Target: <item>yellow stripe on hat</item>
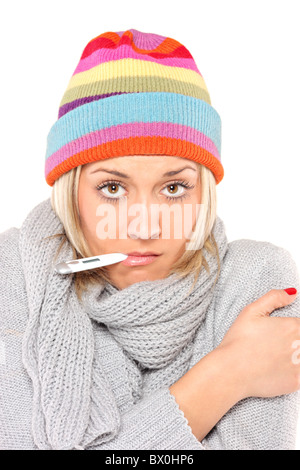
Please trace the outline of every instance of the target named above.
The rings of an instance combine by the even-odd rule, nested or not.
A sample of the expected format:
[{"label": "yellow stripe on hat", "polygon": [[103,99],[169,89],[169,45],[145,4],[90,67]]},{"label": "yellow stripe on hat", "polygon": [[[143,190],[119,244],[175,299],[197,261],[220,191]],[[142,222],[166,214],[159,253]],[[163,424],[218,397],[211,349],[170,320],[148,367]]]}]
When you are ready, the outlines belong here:
[{"label": "yellow stripe on hat", "polygon": [[172,79],[195,85],[206,91],[209,96],[209,94],[204,79],[198,72],[181,67],[176,67],[158,64],[150,61],[146,61],[128,58],[112,61],[101,64],[87,71],[81,72],[73,76],[70,80],[66,92],[73,88],[94,83],[100,80],[107,80],[128,77],[133,76],[137,78],[138,76],[148,77],[153,76]]}]

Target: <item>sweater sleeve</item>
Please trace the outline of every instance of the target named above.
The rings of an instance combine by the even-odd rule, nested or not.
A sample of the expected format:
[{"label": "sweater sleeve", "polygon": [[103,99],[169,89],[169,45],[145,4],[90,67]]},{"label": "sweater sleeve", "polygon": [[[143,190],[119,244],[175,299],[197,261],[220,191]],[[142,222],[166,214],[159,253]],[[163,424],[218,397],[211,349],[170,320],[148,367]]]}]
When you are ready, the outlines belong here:
[{"label": "sweater sleeve", "polygon": [[174,397],[167,387],[163,387],[142,399],[121,416],[121,427],[117,436],[109,442],[93,447],[88,448],[92,450],[199,450],[206,450],[204,446],[199,442],[193,433],[184,414],[180,409]]},{"label": "sweater sleeve", "polygon": [[18,245],[19,229],[13,227],[0,234],[0,446],[0,450],[34,449],[34,444],[31,433],[31,412],[32,390],[31,383],[22,362],[22,339],[28,318],[28,305],[24,279],[20,259]]},{"label": "sweater sleeve", "polygon": [[[295,301],[287,306],[274,310],[270,316],[291,317],[300,317],[300,295],[299,274],[295,263],[290,253],[285,249],[266,242],[260,242],[245,240],[237,240],[231,248],[239,255],[234,257],[235,261],[227,267],[226,280],[223,284],[214,321],[214,342],[213,349],[220,343],[226,332],[242,309],[272,289],[282,289],[294,286],[298,291],[298,295]],[[267,398],[250,397],[239,402],[227,412],[202,442],[209,448],[213,450],[294,450],[296,445],[297,427],[299,415],[300,397],[300,390],[290,394]],[[291,361],[293,351],[291,347]],[[232,291],[234,285],[234,296]]]}]

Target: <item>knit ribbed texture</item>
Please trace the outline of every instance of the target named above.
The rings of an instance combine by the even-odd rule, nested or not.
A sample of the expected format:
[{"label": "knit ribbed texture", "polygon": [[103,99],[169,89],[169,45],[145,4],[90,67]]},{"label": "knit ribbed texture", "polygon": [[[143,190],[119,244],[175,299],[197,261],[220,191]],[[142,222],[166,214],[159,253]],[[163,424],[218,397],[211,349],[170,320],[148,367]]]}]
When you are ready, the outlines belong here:
[{"label": "knit ribbed texture", "polygon": [[[30,273],[19,253],[25,246],[19,229],[12,228],[0,236],[0,449],[34,449],[43,448],[45,441],[59,433],[61,425],[69,426],[75,401],[89,396],[89,406],[83,406],[82,414],[63,445],[58,440],[47,448],[59,447],[107,450],[129,449],[172,450],[202,449],[247,450],[281,450],[294,449],[299,408],[299,392],[283,396],[266,399],[252,397],[237,403],[217,424],[202,442],[198,442],[168,387],[219,344],[228,329],[243,308],[273,288],[300,287],[298,270],[289,252],[270,243],[251,240],[237,240],[228,244],[222,263],[221,273],[203,320],[197,329],[195,337],[178,355],[181,359],[181,364],[171,361],[169,366],[158,369],[144,369],[132,358],[136,351],[126,350],[113,329],[89,317],[76,302],[71,282],[68,288],[53,292],[53,273],[45,243],[34,237],[27,246],[29,259],[33,256]],[[45,214],[43,225],[48,236],[59,229],[56,219],[49,211],[49,201],[45,201],[31,213],[29,219],[36,224],[36,236],[40,231],[39,218]],[[75,355],[63,348],[57,357],[58,342],[51,343],[56,332],[66,348],[71,338],[78,338],[84,332],[93,332],[92,341],[81,341],[81,351]],[[82,352],[90,347],[94,350],[93,360],[82,372],[82,381],[75,386],[72,380],[73,369],[82,356]],[[300,303],[297,297],[291,305],[273,311],[272,316],[300,316]],[[63,307],[68,305],[72,324],[71,330],[54,329],[61,313],[66,326],[66,312]],[[114,436],[108,426],[108,434],[98,435],[99,422],[109,425],[113,418],[119,423]],[[61,383],[55,383],[55,369],[63,367],[66,371]],[[38,416],[43,413],[59,426],[54,430]],[[48,406],[55,398],[64,399],[56,410]],[[111,287],[104,295],[105,302],[118,293]],[[67,390],[71,388],[75,395],[71,403],[67,399]],[[91,372],[92,376],[89,389],[82,385]],[[83,431],[85,436],[75,445],[74,440]],[[103,407],[103,397],[110,397]],[[44,405],[39,411],[39,397]],[[94,303],[96,298],[92,295],[89,302]],[[37,434],[37,427],[46,433]],[[37,366],[42,374],[36,376]],[[46,326],[51,340],[47,339]],[[58,390],[64,391],[56,397]]]},{"label": "knit ribbed texture", "polygon": [[50,130],[47,140],[45,175],[47,183],[52,186],[57,178],[72,168],[90,162],[119,156],[134,155],[159,155],[184,157],[200,163],[211,169],[218,185],[225,174],[221,162],[221,122],[219,114],[212,106],[209,94],[203,78],[191,54],[181,43],[171,38],[131,29],[126,31],[104,33],[90,41],[85,48],[61,101],[57,120]]},{"label": "knit ribbed texture", "polygon": [[[144,368],[155,369],[165,368],[176,358],[181,351],[191,343],[197,329],[204,319],[206,310],[211,301],[213,293],[212,286],[217,274],[217,263],[209,256],[210,267],[211,271],[208,277],[206,270],[202,269],[195,287],[191,294],[184,298],[192,284],[193,276],[188,276],[183,279],[176,279],[176,275],[174,274],[163,280],[140,282],[121,290],[109,285],[108,290],[108,295],[99,295],[99,287],[94,287],[94,292],[83,295],[85,312],[98,323],[104,323],[123,349]],[[218,217],[214,233],[219,245],[221,261],[226,253],[227,242],[223,225]]]}]

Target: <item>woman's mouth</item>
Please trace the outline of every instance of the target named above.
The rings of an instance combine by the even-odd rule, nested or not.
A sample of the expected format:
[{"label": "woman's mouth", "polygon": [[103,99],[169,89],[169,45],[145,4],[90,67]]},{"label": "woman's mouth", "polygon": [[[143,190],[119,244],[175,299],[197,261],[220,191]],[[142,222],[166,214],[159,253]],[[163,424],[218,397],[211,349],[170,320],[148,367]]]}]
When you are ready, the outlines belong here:
[{"label": "woman's mouth", "polygon": [[122,261],[122,264],[126,266],[132,266],[130,267],[145,265],[149,264],[156,260],[160,255],[155,253],[149,252],[142,253],[136,252],[131,252],[133,253],[128,253],[128,256],[126,260]]}]

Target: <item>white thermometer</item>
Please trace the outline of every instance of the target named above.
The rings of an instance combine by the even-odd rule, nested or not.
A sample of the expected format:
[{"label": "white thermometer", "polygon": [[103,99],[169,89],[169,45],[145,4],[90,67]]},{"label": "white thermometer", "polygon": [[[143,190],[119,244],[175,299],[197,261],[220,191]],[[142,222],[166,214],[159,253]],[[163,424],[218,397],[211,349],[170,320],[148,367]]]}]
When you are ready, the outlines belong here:
[{"label": "white thermometer", "polygon": [[74,260],[67,261],[59,263],[54,268],[57,273],[62,274],[69,274],[90,269],[92,269],[109,265],[120,262],[126,259],[128,255],[121,253],[111,253],[107,254]]}]

